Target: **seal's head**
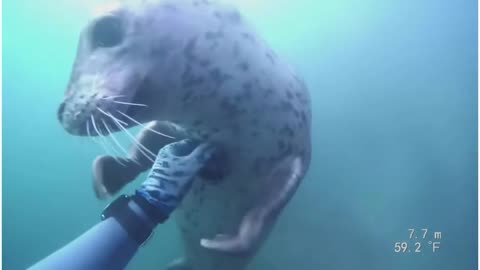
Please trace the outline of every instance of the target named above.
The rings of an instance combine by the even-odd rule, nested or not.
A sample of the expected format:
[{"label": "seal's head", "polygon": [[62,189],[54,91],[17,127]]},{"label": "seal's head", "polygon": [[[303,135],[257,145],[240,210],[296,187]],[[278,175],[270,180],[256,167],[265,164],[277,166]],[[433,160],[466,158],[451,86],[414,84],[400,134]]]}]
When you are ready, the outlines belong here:
[{"label": "seal's head", "polygon": [[[168,92],[159,94],[158,81],[162,79],[157,76],[152,76],[152,70],[158,70],[160,65],[164,65],[161,54],[168,51],[168,42],[161,43],[162,33],[151,34],[151,27],[144,27],[152,23],[151,16],[145,16],[145,6],[136,4],[123,4],[109,4],[98,10],[83,30],[81,34],[78,46],[78,51],[64,99],[58,111],[59,121],[68,132],[75,135],[97,135],[117,131],[123,126],[135,125],[134,119],[138,122],[145,122],[157,119],[150,119],[153,114],[158,115],[168,97]],[[151,60],[154,54],[155,61]],[[151,98],[155,95],[154,102]],[[153,88],[152,84],[158,85]]]}]

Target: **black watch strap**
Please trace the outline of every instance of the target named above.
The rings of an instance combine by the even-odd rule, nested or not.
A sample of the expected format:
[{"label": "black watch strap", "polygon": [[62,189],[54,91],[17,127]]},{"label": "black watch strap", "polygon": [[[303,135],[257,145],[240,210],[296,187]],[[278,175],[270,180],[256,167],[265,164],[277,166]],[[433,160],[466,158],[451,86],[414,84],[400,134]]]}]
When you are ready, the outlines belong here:
[{"label": "black watch strap", "polygon": [[136,195],[131,196],[131,198],[145,213],[155,224],[156,226],[158,223],[162,223],[164,222],[168,219],[168,215],[161,214],[157,208],[150,203],[142,196],[137,193],[134,194]]},{"label": "black watch strap", "polygon": [[116,219],[119,223],[127,232],[132,239],[136,241],[139,245],[143,245],[150,237],[153,233],[153,229],[152,225],[147,222],[131,209],[128,204],[132,198],[132,197],[125,195],[121,195],[107,206],[102,213],[101,218],[103,220],[112,217]]}]

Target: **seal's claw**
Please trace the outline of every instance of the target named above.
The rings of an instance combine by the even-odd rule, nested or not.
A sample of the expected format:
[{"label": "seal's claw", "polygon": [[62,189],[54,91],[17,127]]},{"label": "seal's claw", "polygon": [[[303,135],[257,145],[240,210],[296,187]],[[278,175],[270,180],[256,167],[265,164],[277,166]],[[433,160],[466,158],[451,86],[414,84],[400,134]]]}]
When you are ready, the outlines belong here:
[{"label": "seal's claw", "polygon": [[260,242],[260,240],[264,226],[261,224],[264,223],[253,216],[257,215],[252,211],[244,217],[238,234],[233,236],[224,234],[218,234],[212,239],[201,239],[200,244],[205,248],[216,251],[220,252],[227,253],[234,255],[241,255],[248,254],[254,252]]},{"label": "seal's claw", "polygon": [[248,241],[238,236],[232,236],[220,234],[211,239],[201,239],[200,244],[205,248],[221,252],[227,253],[238,254],[242,254],[249,253],[250,249]]},{"label": "seal's claw", "polygon": [[127,184],[132,181],[143,171],[142,167],[130,159],[116,158],[109,156],[98,156],[93,163],[93,185],[95,193],[98,199],[105,199],[118,192]]},{"label": "seal's claw", "polygon": [[178,258],[173,261],[168,265],[167,264],[166,270],[192,270],[192,268],[187,262],[185,258],[181,257],[182,258]]}]

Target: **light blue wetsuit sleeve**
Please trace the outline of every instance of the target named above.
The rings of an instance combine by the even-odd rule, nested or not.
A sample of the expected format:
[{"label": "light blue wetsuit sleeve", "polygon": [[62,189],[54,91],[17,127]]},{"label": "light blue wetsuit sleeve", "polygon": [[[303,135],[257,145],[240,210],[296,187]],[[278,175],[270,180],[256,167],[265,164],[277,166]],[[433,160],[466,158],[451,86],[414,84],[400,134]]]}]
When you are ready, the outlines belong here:
[{"label": "light blue wetsuit sleeve", "polygon": [[[29,270],[111,270],[124,269],[139,248],[139,244],[129,236],[127,232],[115,218],[107,218],[64,247],[32,266]],[[201,144],[188,140],[183,140],[163,147],[159,152],[153,167],[147,179],[137,191],[147,202],[154,206],[155,211],[158,215],[167,216],[176,208],[189,188],[196,174],[207,162],[214,151],[213,147],[207,144]],[[137,215],[136,216],[152,228],[156,226],[154,217],[148,215],[133,201],[129,201],[129,206]]]},{"label": "light blue wetsuit sleeve", "polygon": [[28,269],[31,270],[62,270],[66,269],[73,270],[102,270],[109,269],[113,270],[120,269],[124,269],[134,255],[137,251],[139,246],[137,242],[130,238],[128,234],[118,222],[113,218],[109,218],[99,223],[70,243]]}]

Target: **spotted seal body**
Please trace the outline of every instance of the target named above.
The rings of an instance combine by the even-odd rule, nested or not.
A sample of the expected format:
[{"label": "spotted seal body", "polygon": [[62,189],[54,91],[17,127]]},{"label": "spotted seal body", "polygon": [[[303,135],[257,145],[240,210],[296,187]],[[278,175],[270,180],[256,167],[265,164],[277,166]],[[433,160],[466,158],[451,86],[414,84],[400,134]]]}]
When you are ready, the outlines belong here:
[{"label": "spotted seal body", "polygon": [[101,197],[115,193],[142,172],[150,168],[152,159],[149,155],[175,139],[163,137],[158,133],[167,133],[176,139],[193,138],[213,142],[225,153],[195,180],[192,188],[175,214],[185,245],[185,256],[171,264],[169,269],[193,269],[197,270],[244,269],[274,224],[278,215],[294,193],[309,166],[311,152],[310,129],[311,116],[309,95],[305,84],[287,64],[259,37],[241,14],[231,6],[208,0],[168,0],[164,1],[128,1],[114,4],[100,12],[90,21],[81,34],[78,52],[65,98],[59,110],[59,120],[69,133],[82,136],[106,135],[139,124],[148,125],[138,136],[127,157],[115,158],[107,156],[99,157],[94,164],[96,193]]}]

